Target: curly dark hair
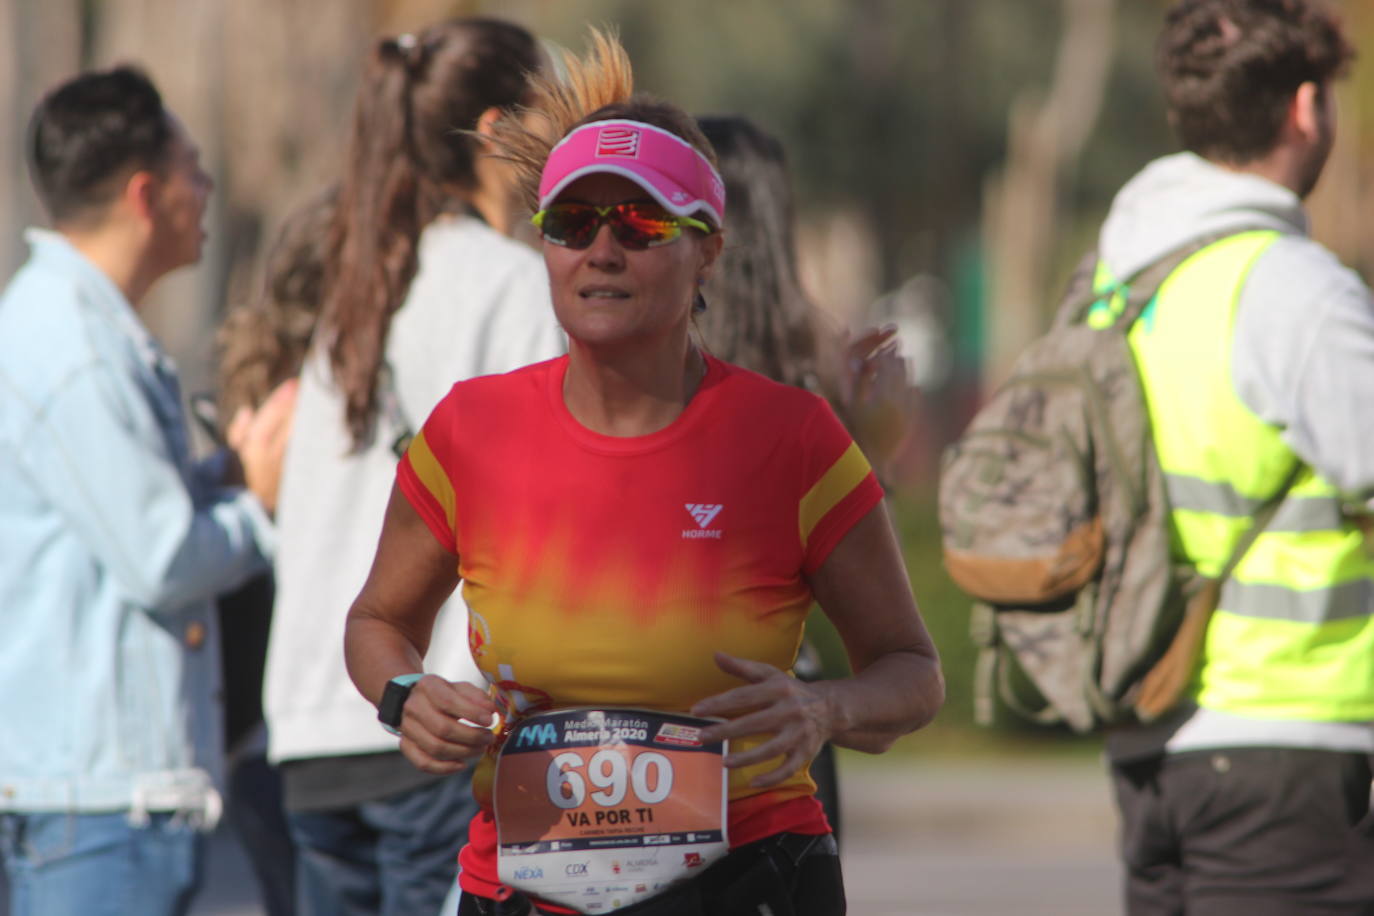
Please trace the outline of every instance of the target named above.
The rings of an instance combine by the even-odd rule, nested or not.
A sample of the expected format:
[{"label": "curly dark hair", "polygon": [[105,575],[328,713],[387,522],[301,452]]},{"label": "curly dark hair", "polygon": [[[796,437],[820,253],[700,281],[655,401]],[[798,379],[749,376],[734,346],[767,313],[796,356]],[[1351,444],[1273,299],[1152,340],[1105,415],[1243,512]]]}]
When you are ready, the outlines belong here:
[{"label": "curly dark hair", "polygon": [[1343,34],[1339,17],[1320,0],[1183,0],[1169,11],[1157,47],[1157,65],[1172,126],[1185,148],[1212,160],[1243,166],[1269,153],[1276,143],[1292,96],[1303,83],[1312,82],[1324,93],[1330,82],[1344,74],[1356,53]]},{"label": "curly dark hair", "polygon": [[283,223],[266,258],[263,280],[257,298],[231,310],[217,332],[219,415],[222,424],[228,424],[240,407],[256,408],[278,384],[299,374],[317,324],[322,297],[327,235],[337,204],[337,187],[332,185],[291,212]]}]

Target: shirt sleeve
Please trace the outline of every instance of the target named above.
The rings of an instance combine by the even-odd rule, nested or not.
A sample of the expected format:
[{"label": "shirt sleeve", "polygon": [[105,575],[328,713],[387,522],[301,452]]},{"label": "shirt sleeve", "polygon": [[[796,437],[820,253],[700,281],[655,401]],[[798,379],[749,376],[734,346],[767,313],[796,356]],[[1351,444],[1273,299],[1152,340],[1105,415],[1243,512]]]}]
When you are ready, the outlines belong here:
[{"label": "shirt sleeve", "polygon": [[815,408],[803,427],[801,450],[803,457],[802,493],[799,502],[799,532],[804,555],[803,570],[807,575],[817,570],[848,531],[883,499],[883,491],[866,458],[825,401],[817,397]]},{"label": "shirt sleeve", "polygon": [[454,393],[450,392],[436,407],[412,441],[397,467],[397,480],[400,490],[440,543],[450,553],[457,554],[456,500],[449,467],[453,457],[448,445],[451,440],[446,432],[453,427]]},{"label": "shirt sleeve", "polygon": [[201,489],[183,475],[157,414],[141,389],[112,366],[97,362],[73,374],[33,423],[23,448],[25,472],[119,584],[131,602],[153,611],[171,611],[228,591],[267,567],[275,539],[273,526],[255,497],[238,488]]},{"label": "shirt sleeve", "polygon": [[1339,264],[1333,254],[1304,238],[1277,242],[1256,264],[1242,294],[1237,313],[1232,372],[1239,398],[1260,418],[1281,428],[1284,440],[1300,458],[1343,492],[1364,499],[1374,494],[1374,450],[1367,448],[1368,431],[1374,427],[1374,300],[1358,275]]}]

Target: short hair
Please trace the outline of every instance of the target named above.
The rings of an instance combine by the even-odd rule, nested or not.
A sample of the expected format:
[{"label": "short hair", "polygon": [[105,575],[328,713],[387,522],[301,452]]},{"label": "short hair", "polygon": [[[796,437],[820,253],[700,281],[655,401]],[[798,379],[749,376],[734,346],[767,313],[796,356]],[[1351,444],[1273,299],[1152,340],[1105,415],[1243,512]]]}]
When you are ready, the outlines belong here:
[{"label": "short hair", "polygon": [[1172,125],[1183,147],[1210,159],[1238,165],[1253,161],[1274,149],[1292,96],[1304,82],[1313,82],[1324,91],[1331,80],[1343,75],[1356,53],[1343,34],[1339,18],[1320,0],[1182,0],[1169,11],[1157,47],[1157,65]]},{"label": "short hair", "polygon": [[136,171],[160,167],[172,140],[172,127],[161,96],[149,78],[137,68],[125,65],[102,71],[84,73],[52,89],[37,106],[30,122],[28,151],[32,183],[54,223],[78,220],[107,205],[119,192],[118,180]]}]

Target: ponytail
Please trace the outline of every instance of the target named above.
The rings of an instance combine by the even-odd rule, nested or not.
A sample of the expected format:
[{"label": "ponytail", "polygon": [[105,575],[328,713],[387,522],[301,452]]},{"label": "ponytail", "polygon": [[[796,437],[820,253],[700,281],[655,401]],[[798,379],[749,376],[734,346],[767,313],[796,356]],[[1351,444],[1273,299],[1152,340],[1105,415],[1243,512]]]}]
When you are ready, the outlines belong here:
[{"label": "ponytail", "polygon": [[319,338],[328,355],[333,376],[343,395],[346,423],[355,449],[367,444],[378,407],[377,383],[392,315],[401,307],[417,270],[420,233],[447,207],[452,190],[474,188],[477,148],[469,132],[483,111],[492,107],[513,107],[526,98],[528,74],[538,68],[538,48],[528,32],[512,24],[493,19],[473,18],[438,23],[418,35],[380,40],[369,55],[357,101],[351,141],[336,213],[329,232],[324,301]]},{"label": "ponytail", "polygon": [[338,206],[330,228],[322,329],[334,379],[343,393],[346,423],[356,449],[367,441],[376,409],[376,383],[391,317],[401,305],[417,267],[416,249],[420,230],[432,217],[434,194],[417,170],[410,147],[410,56],[416,53],[391,38],[379,42],[370,56],[358,102],[352,142]]}]

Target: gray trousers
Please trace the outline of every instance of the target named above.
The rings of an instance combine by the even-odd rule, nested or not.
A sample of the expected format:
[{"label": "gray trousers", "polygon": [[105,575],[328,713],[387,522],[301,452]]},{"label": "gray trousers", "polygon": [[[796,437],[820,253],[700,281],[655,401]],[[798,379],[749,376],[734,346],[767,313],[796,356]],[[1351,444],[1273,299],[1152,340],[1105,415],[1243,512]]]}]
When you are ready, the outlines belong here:
[{"label": "gray trousers", "polygon": [[1365,754],[1285,748],[1242,748],[1182,753],[1113,766],[1113,780],[1121,822],[1121,850],[1126,870],[1126,913],[1137,916],[1374,916],[1374,818],[1371,814],[1371,759]]}]

